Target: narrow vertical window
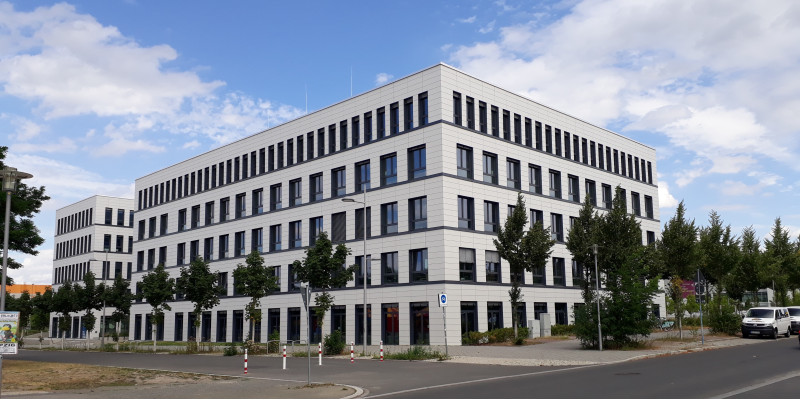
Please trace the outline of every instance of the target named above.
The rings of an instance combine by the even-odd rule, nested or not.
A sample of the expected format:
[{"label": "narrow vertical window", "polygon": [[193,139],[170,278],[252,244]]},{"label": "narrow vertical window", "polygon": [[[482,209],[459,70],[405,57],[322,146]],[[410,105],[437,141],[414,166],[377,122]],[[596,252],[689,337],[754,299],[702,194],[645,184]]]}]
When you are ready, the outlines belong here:
[{"label": "narrow vertical window", "polygon": [[408,150],[408,179],[415,179],[426,176],[426,149],[424,145],[422,146],[413,148]]},{"label": "narrow vertical window", "polygon": [[461,94],[457,92],[453,92],[453,123],[457,125],[462,125],[462,113]]},{"label": "narrow vertical window", "polygon": [[399,133],[399,128],[400,124],[399,117],[399,104],[397,102],[390,104],[390,135],[395,135]]},{"label": "narrow vertical window", "polygon": [[467,127],[470,129],[475,129],[475,113],[474,98],[467,96],[466,100]]},{"label": "narrow vertical window", "polygon": [[413,98],[409,97],[404,100],[403,119],[403,130],[406,131],[413,129]]},{"label": "narrow vertical window", "polygon": [[480,101],[479,104],[479,131],[484,134],[487,133],[487,106],[485,102]]},{"label": "narrow vertical window", "polygon": [[419,122],[419,126],[423,126],[428,124],[428,96],[426,91],[418,95],[419,110],[418,114]]},{"label": "narrow vertical window", "polygon": [[464,178],[473,179],[473,169],[472,148],[467,147],[459,145],[457,148],[457,175]]}]

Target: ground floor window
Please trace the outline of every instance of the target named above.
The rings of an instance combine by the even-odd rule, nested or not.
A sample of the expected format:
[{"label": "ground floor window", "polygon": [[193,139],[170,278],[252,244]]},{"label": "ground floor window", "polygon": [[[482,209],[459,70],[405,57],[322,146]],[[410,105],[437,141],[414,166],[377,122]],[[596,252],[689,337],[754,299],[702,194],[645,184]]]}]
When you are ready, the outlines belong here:
[{"label": "ground floor window", "polygon": [[196,341],[198,337],[198,332],[196,324],[195,326],[196,320],[196,314],[189,312],[188,317],[187,327],[188,331],[187,335],[188,341]]},{"label": "ground floor window", "polygon": [[217,314],[216,342],[227,342],[227,311],[218,311]]},{"label": "ground floor window", "polygon": [[142,318],[141,314],[136,314],[134,317],[134,340],[141,340],[141,339]]},{"label": "ground floor window", "polygon": [[560,325],[568,325],[568,308],[567,303],[555,303],[555,324]]},{"label": "ground floor window", "polygon": [[144,325],[145,333],[144,331],[145,340],[152,340],[152,330],[153,332],[152,318],[151,314],[146,314],[145,317],[145,321]]},{"label": "ground floor window", "polygon": [[[359,345],[363,345],[363,341],[364,329],[363,327],[364,319],[363,305],[356,305],[355,326],[355,343]],[[367,304],[367,344],[370,345],[372,344],[372,339],[371,335],[372,331],[371,315],[372,315],[371,305]]]},{"label": "ground floor window", "polygon": [[301,316],[300,307],[294,308],[288,308],[288,334],[287,339],[295,341],[300,340],[301,326]]},{"label": "ground floor window", "polygon": [[382,340],[385,345],[399,345],[399,308],[397,303],[391,303],[389,304],[382,304]]},{"label": "ground floor window", "polygon": [[534,305],[534,314],[535,320],[539,320],[539,315],[543,313],[547,313],[548,312],[547,307],[547,303],[541,302],[535,302]]},{"label": "ground floor window", "polygon": [[320,343],[322,338],[322,328],[320,322],[321,322],[316,312],[316,307],[309,307],[308,311],[310,315],[310,325],[311,329],[310,334],[310,343]]},{"label": "ground floor window", "polygon": [[487,315],[488,331],[498,329],[503,327],[502,312],[502,302],[487,302]]},{"label": "ground floor window", "polygon": [[331,306],[331,332],[338,330],[342,333],[342,337],[344,338],[346,333],[346,306]]},{"label": "ground floor window", "polygon": [[278,333],[278,338],[274,338],[279,341],[280,329],[280,309],[276,308],[272,308],[268,310],[267,320],[267,324],[268,340],[272,340],[272,335]]},{"label": "ground floor window", "polygon": [[418,303],[410,303],[411,319],[411,345],[426,345],[430,344],[429,319],[429,307],[428,302],[422,302]]},{"label": "ground floor window", "polygon": [[201,318],[201,342],[211,342],[211,320],[212,316],[211,311],[207,311],[202,313]]},{"label": "ground floor window", "polygon": [[517,327],[527,327],[527,320],[526,303],[521,302],[516,304],[516,319]]},{"label": "ground floor window", "polygon": [[179,312],[174,314],[174,341],[183,341],[183,318],[184,314],[181,312]]},{"label": "ground floor window", "polygon": [[464,335],[465,333],[478,330],[477,325],[477,302],[467,302],[463,301],[460,303],[461,323],[461,334]]},{"label": "ground floor window", "polygon": [[[233,310],[232,331],[232,336],[231,341],[239,343],[244,342],[244,310]],[[248,335],[250,333],[248,330]]]}]

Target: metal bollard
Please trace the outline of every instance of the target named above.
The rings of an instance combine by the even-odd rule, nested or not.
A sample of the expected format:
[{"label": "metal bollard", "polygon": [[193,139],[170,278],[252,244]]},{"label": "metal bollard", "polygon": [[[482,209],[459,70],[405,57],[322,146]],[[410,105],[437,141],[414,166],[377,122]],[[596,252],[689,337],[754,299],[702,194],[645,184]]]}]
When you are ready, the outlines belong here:
[{"label": "metal bollard", "polygon": [[318,349],[319,365],[320,367],[322,364],[322,352],[321,341],[318,345]]},{"label": "metal bollard", "polygon": [[286,345],[284,345],[283,348],[283,368],[285,371],[286,367]]},{"label": "metal bollard", "polygon": [[244,360],[244,372],[245,376],[247,374],[247,370],[248,354],[247,349],[245,349]]},{"label": "metal bollard", "polygon": [[384,354],[383,343],[381,339],[380,344],[380,360],[381,362],[384,361]]},{"label": "metal bollard", "polygon": [[351,357],[350,359],[351,363],[354,363],[354,344],[352,341],[351,344],[350,349]]}]

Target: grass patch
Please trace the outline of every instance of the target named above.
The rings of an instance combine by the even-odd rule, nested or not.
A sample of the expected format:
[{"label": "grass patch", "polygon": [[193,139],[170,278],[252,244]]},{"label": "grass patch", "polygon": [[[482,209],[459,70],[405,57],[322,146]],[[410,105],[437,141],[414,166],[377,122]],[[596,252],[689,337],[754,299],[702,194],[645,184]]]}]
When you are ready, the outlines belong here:
[{"label": "grass patch", "polygon": [[[442,361],[448,359],[446,355],[438,351],[433,351],[426,347],[420,346],[414,346],[403,352],[396,353],[384,352],[384,359],[401,360],[407,360],[411,361],[416,360],[429,360],[433,359],[438,361]],[[373,356],[373,358],[379,358],[379,356]]]},{"label": "grass patch", "polygon": [[3,367],[3,391],[49,391],[79,389],[89,389],[112,386],[132,386],[153,383],[169,383],[194,382],[205,379],[217,379],[208,376],[188,373],[175,373],[135,369],[106,367],[78,364],[57,363],[14,360],[4,360]]}]

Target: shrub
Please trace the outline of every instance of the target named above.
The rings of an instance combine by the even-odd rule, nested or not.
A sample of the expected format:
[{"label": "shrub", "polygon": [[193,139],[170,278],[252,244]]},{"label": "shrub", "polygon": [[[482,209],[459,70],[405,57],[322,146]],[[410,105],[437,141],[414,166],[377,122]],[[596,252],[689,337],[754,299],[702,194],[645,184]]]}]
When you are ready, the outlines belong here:
[{"label": "shrub", "polygon": [[737,314],[733,305],[723,299],[711,302],[709,313],[709,328],[712,333],[721,333],[731,335],[737,335],[741,325],[741,317]]},{"label": "shrub", "polygon": [[398,353],[387,353],[383,358],[397,360],[422,360],[435,359],[440,361],[448,359],[446,356],[438,351],[434,351],[422,346],[413,346],[405,351]]},{"label": "shrub", "polygon": [[238,350],[236,345],[232,343],[229,344],[229,345],[224,348],[223,355],[226,356],[235,356],[238,354]]},{"label": "shrub", "polygon": [[279,352],[280,344],[279,339],[280,341],[280,333],[276,330],[275,329],[268,337],[268,352],[271,353],[275,353]]},{"label": "shrub", "polygon": [[553,325],[551,328],[551,334],[554,336],[567,336],[575,334],[575,325]]},{"label": "shrub", "polygon": [[[514,335],[513,328],[500,328],[485,332],[479,332],[473,331],[465,333],[462,337],[462,345],[478,345],[490,343],[495,343],[514,342],[516,343]],[[518,328],[518,337],[524,340],[528,335],[528,328]]]},{"label": "shrub", "polygon": [[341,331],[335,330],[330,334],[325,336],[324,343],[324,353],[327,355],[337,355],[342,353],[346,345],[345,339]]}]

